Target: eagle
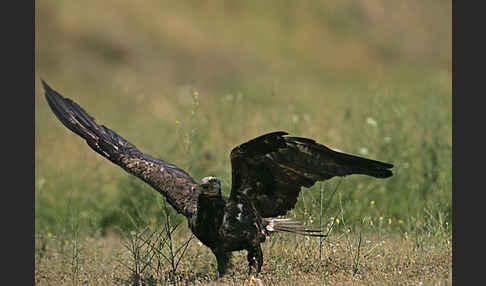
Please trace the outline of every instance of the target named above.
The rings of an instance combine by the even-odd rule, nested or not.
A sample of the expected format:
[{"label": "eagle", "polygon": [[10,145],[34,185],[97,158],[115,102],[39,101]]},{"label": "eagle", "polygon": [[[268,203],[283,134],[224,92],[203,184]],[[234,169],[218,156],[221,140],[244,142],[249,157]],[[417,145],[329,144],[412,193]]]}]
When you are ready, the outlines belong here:
[{"label": "eagle", "polygon": [[392,176],[392,164],[377,161],[335,151],[311,139],[291,136],[286,132],[280,131],[268,133],[250,140],[232,149],[230,154],[231,168],[231,191],[229,197],[223,196],[221,189],[221,180],[212,176],[204,177],[198,182],[185,171],[175,165],[145,153],[112,130],[100,124],[79,105],[72,100],[61,95],[41,79],[47,101],[52,111],[64,126],[84,139],[94,151],[150,185],[154,189],[164,196],[169,204],[179,213],[187,218],[189,228],[198,239],[213,252],[217,261],[217,275],[221,276],[227,273],[231,265],[232,252],[246,250],[249,269],[249,275],[253,272],[260,273],[263,262],[263,255],[261,245],[271,233],[286,232],[309,236],[323,236],[321,230],[307,229],[301,221],[277,217],[283,216],[295,206],[302,187],[309,188],[319,181],[324,181],[336,176],[344,176],[354,174],[366,175],[378,178],[387,178]]}]

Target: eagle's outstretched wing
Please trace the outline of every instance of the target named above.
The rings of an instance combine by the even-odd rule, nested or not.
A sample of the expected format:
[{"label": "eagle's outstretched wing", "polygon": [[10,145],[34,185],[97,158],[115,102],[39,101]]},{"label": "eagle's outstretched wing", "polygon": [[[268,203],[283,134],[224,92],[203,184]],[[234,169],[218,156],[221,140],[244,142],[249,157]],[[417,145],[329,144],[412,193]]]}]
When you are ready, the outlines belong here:
[{"label": "eagle's outstretched wing", "polygon": [[295,206],[301,187],[310,187],[318,181],[323,181],[336,176],[343,176],[353,174],[362,174],[384,179],[393,175],[389,169],[394,165],[346,154],[332,150],[310,139],[297,137],[286,137],[287,132],[273,132],[256,138],[234,148],[231,153],[232,177],[232,187],[230,199],[237,199],[242,194],[252,201],[262,217],[272,217],[285,214]]},{"label": "eagle's outstretched wing", "polygon": [[66,127],[86,140],[87,144],[95,151],[132,174],[143,180],[167,198],[167,200],[178,212],[187,216],[191,215],[195,210],[196,197],[193,189],[197,184],[191,176],[183,170],[172,164],[143,153],[132,144],[108,128],[102,125],[98,125],[93,117],[88,114],[83,108],[69,98],[65,98],[42,81],[45,92],[45,96],[49,105],[56,116]]}]

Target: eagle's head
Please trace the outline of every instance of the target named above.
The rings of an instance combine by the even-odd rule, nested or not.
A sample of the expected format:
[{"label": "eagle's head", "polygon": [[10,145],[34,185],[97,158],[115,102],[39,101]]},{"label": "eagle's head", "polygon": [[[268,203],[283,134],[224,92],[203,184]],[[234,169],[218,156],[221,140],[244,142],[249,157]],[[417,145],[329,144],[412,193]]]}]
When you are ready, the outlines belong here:
[{"label": "eagle's head", "polygon": [[201,191],[201,195],[208,197],[220,197],[222,196],[221,189],[221,183],[219,179],[215,177],[211,176],[210,176],[202,178],[199,184],[199,187]]}]

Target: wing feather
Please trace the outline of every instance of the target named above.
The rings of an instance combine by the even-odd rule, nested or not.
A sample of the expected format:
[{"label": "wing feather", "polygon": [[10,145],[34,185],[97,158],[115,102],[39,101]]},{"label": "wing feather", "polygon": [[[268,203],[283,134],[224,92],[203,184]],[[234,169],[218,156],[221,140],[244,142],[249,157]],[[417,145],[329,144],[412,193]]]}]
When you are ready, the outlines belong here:
[{"label": "wing feather", "polygon": [[42,81],[45,92],[45,96],[50,107],[58,119],[69,129],[86,140],[87,144],[95,151],[112,162],[121,167],[127,172],[140,178],[166,197],[168,202],[180,213],[189,216],[195,212],[196,205],[194,188],[197,184],[194,180],[188,173],[174,165],[141,152],[138,148],[110,129],[102,125],[98,125],[93,117],[86,112],[82,107],[70,99],[62,96],[54,90],[46,83]]},{"label": "wing feather", "polygon": [[260,136],[234,148],[231,153],[232,177],[232,188],[230,199],[238,199],[238,196],[245,195],[250,199],[263,217],[271,217],[285,214],[295,206],[301,187],[310,187],[318,181],[323,181],[336,176],[343,176],[353,174],[360,174],[383,178],[390,177],[393,173],[389,170],[394,165],[343,153],[332,150],[318,143],[311,139],[299,137],[287,137],[288,133],[280,131]]}]

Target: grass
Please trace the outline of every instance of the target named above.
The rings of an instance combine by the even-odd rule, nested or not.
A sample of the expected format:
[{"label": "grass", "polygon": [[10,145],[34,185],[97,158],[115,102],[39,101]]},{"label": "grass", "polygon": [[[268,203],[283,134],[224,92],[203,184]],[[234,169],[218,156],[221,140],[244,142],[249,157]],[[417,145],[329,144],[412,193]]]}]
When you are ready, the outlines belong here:
[{"label": "grass", "polygon": [[[253,279],[247,275],[246,252],[237,252],[234,256],[234,267],[231,274],[215,281],[216,262],[210,250],[200,244],[195,240],[191,240],[176,273],[167,265],[157,272],[157,264],[156,259],[144,269],[141,276],[148,285],[165,285],[170,282],[181,281],[203,285],[257,285],[258,278],[266,285],[325,285],[329,284],[348,285],[420,285],[451,285],[452,248],[450,235],[436,235],[378,232],[375,228],[364,226],[359,230],[350,230],[339,232],[331,232],[322,245],[323,258],[319,259],[319,240],[287,235],[275,235],[263,244],[263,249],[265,262],[261,274]],[[111,234],[106,236],[87,238],[83,246],[84,257],[79,266],[78,283],[109,285],[133,285],[133,271],[124,265],[134,262],[133,253],[123,246],[123,241],[116,235]],[[47,255],[37,260],[35,277],[36,285],[69,285],[74,284],[67,265],[63,263],[63,255],[58,247],[60,238],[52,236],[43,239],[49,250]],[[180,229],[174,238],[174,243],[182,245],[191,237],[186,229]]]},{"label": "grass", "polygon": [[[321,241],[277,235],[266,243],[262,283],[287,285],[308,284],[450,284],[452,216],[452,99],[450,3],[414,1],[392,5],[380,0],[367,1],[311,2],[253,1],[235,2],[213,1],[209,3],[148,1],[136,6],[130,1],[103,1],[63,2],[47,0],[36,3],[35,114],[35,272],[37,284],[112,284],[129,281],[131,270],[124,266],[134,258],[124,245],[132,232],[138,233],[150,227],[151,232],[161,233],[169,218],[172,225],[180,224],[170,242],[182,246],[189,234],[184,218],[170,208],[164,209],[164,199],[149,187],[89,149],[85,142],[61,125],[53,115],[43,97],[40,78],[84,107],[98,122],[111,128],[145,152],[173,163],[189,172],[196,180],[208,175],[222,177],[223,194],[228,195],[231,187],[230,150],[238,144],[269,131],[283,130],[297,136],[309,137],[330,147],[395,164],[394,177],[384,180],[353,176],[317,184],[301,193],[296,208],[287,215],[306,219],[307,224],[327,228],[329,238]],[[222,284],[256,284],[258,280],[247,280],[244,253],[237,254],[234,278],[214,282],[214,257],[193,238],[175,273],[187,281]],[[159,282],[172,267],[170,263],[157,273],[155,264],[146,267]],[[148,246],[148,253],[156,255]]]},{"label": "grass", "polygon": [[[339,147],[343,151],[394,163],[394,177],[386,180],[357,176],[343,179],[341,183],[340,199],[347,221],[358,222],[367,217],[375,220],[381,216],[407,222],[426,215],[425,210],[442,214],[444,222],[451,223],[452,149],[450,142],[450,114],[446,111],[450,99],[435,95],[428,95],[426,91],[418,90],[413,96],[433,97],[427,105],[416,105],[400,92],[390,93],[373,107],[373,113],[365,112],[352,102],[348,105],[352,115],[339,126],[344,126],[341,137],[350,137]],[[144,213],[132,215],[157,217],[158,207],[156,202],[159,195],[141,181],[131,177],[90,150],[79,138],[65,130],[55,119],[51,118],[52,129],[58,134],[54,145],[47,143],[37,145],[36,155],[39,159],[36,169],[37,192],[36,197],[36,227],[52,232],[66,214],[65,190],[70,190],[76,207],[81,210],[81,223],[92,226],[90,231],[105,230],[113,226],[127,225],[121,213],[139,210]],[[143,121],[151,126],[147,130],[161,130],[155,137],[149,133],[134,132],[148,137],[144,140],[131,137],[117,127],[123,128],[123,124],[105,123],[146,152],[158,156],[187,170],[197,179],[207,175],[216,175],[223,179],[223,192],[228,196],[230,189],[230,169],[228,155],[232,147],[261,133],[256,131],[247,137],[232,139],[232,126],[246,126],[243,118],[239,118],[240,109],[250,110],[251,100],[243,98],[233,112],[223,103],[216,105],[221,121],[214,121],[214,126],[204,118],[213,112],[200,106],[194,120],[176,122],[167,130],[154,127],[159,123]],[[318,218],[320,187],[317,183],[312,189],[300,193],[301,197],[293,214],[300,217],[305,216],[316,222]],[[336,146],[310,134],[313,124],[302,120],[294,124],[294,129],[307,130],[291,132],[297,135],[311,137],[327,145]],[[193,106],[189,105],[186,111],[181,112],[181,118],[191,118]],[[158,142],[163,151],[138,144],[152,145],[151,140]],[[338,210],[339,206],[331,203],[326,211],[332,214]],[[332,189],[340,179],[335,179],[323,186]],[[141,116],[130,112],[127,118],[133,117],[136,121]],[[280,125],[272,130],[291,130]],[[286,122],[286,115],[282,114],[278,122]],[[271,116],[262,111],[256,116]],[[61,163],[54,165],[49,164],[50,160]],[[45,137],[44,133],[37,133],[39,138]],[[64,147],[54,146],[64,141]],[[349,129],[354,130],[359,136],[353,135]],[[165,133],[174,128],[172,134]],[[224,126],[222,122],[232,122]],[[39,161],[49,157],[49,161]],[[433,112],[437,116],[428,116]]]}]

